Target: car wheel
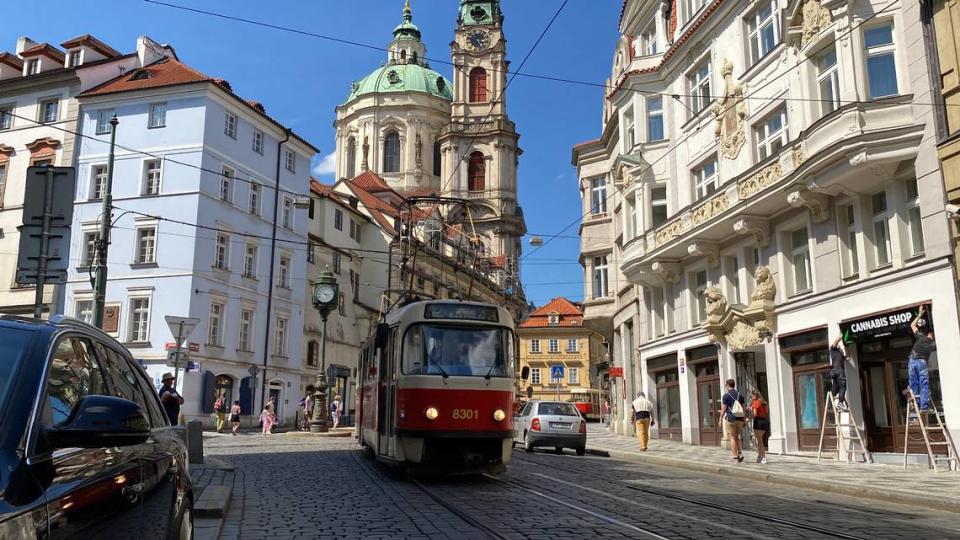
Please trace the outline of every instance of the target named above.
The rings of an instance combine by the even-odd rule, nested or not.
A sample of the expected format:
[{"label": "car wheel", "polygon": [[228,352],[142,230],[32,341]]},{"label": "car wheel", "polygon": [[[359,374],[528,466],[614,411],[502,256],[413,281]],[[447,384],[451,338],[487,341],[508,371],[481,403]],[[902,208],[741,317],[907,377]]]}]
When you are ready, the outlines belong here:
[{"label": "car wheel", "polygon": [[561,447],[555,447],[555,452],[556,454],[560,454],[563,452],[563,448]]},{"label": "car wheel", "polygon": [[178,536],[178,540],[193,540],[193,517],[191,508],[186,508],[184,511],[180,521]]},{"label": "car wheel", "polygon": [[576,454],[579,456],[584,456],[586,452],[586,449],[581,447],[582,448],[576,448]]},{"label": "car wheel", "polygon": [[531,437],[529,433],[526,433],[524,437],[524,450],[529,453],[533,452],[534,448],[533,443]]}]

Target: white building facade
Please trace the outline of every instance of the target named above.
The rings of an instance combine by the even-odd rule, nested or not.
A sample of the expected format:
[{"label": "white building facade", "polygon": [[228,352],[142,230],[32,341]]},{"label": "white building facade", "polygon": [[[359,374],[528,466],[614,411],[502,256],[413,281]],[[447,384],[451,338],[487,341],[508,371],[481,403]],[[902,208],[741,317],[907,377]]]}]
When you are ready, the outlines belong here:
[{"label": "white building facade", "polygon": [[104,329],[129,348],[158,383],[162,373],[174,370],[167,365],[167,348],[175,342],[163,316],[197,317],[201,322],[187,340],[192,348],[189,370],[180,370],[178,385],[185,400],[183,415],[188,419],[209,419],[216,394],[241,403],[245,422],[256,421],[264,395],[276,398],[278,418],[289,421],[296,415],[301,372],[304,304],[308,217],[295,203],[309,192],[309,166],[316,149],[267,115],[261,104],[239,98],[226,81],[209,77],[180,62],[169,47],[160,58],[82,93],[79,129],[83,136],[76,156],[77,187],[71,245],[72,263],[65,295],[65,313],[89,320],[93,303],[91,279],[95,237],[102,211],[102,197],[109,146],[109,119],[115,114],[118,120],[113,188],[112,234],[110,239]]},{"label": "white building facade", "polygon": [[[842,331],[848,356],[848,400],[873,452],[903,452],[905,360],[912,344],[909,327],[920,303],[931,306],[939,350],[948,352],[960,345],[948,223],[944,210],[944,189],[936,158],[930,76],[923,43],[920,7],[875,1],[763,0],[750,3],[715,1],[626,1],[604,105],[602,138],[573,148],[585,209],[580,255],[585,268],[587,323],[601,326],[610,341],[613,361],[625,374],[617,383],[618,431],[630,431],[629,399],[641,389],[655,399],[659,414],[656,436],[697,444],[719,444],[724,437],[718,411],[724,379],[735,379],[744,391],[757,388],[769,399],[772,425],[771,449],[782,452],[817,449],[822,408],[829,389],[827,349]],[[952,429],[960,428],[960,397],[939,391],[960,379],[960,369],[934,356],[930,368],[933,396]]]}]

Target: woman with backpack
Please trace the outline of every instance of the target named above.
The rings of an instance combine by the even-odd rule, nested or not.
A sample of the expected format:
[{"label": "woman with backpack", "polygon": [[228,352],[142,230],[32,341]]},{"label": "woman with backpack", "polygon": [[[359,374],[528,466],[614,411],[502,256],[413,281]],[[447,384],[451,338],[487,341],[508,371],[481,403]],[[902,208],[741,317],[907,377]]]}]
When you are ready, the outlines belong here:
[{"label": "woman with backpack", "polygon": [[213,405],[213,408],[216,416],[215,427],[217,433],[221,433],[225,422],[225,415],[227,411],[225,398],[222,394],[217,397]]},{"label": "woman with backpack", "polygon": [[730,438],[730,446],[732,454],[731,459],[739,463],[743,461],[741,434],[746,415],[746,410],[744,397],[736,390],[736,382],[732,379],[728,379],[725,383],[726,391],[722,398],[722,404],[721,415],[724,421],[724,430]]}]

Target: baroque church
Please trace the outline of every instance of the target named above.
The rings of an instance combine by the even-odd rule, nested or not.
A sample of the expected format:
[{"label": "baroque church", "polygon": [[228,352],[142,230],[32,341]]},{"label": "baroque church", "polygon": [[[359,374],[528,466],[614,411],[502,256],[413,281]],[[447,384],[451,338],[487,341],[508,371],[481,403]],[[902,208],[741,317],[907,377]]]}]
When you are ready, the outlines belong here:
[{"label": "baroque church", "polygon": [[351,179],[370,170],[381,178],[402,196],[434,195],[470,200],[469,215],[446,216],[451,222],[473,224],[487,257],[500,263],[508,273],[518,275],[518,261],[521,251],[520,239],[526,232],[522,211],[517,200],[517,166],[521,152],[515,125],[508,117],[504,89],[507,77],[506,42],[503,32],[503,17],[499,0],[460,0],[455,37],[451,44],[452,81],[431,68],[420,29],[414,24],[410,1],[406,0],[400,24],[393,31],[393,40],[389,43],[386,63],[352,84],[346,100],[336,108],[336,178]]}]

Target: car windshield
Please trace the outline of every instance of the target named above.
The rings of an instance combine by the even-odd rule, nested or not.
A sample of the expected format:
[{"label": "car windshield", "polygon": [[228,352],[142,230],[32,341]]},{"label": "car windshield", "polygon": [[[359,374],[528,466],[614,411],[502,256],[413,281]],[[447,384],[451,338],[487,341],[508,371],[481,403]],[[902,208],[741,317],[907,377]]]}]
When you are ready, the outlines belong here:
[{"label": "car windshield", "polygon": [[513,358],[512,335],[509,329],[494,327],[473,327],[420,324],[408,329],[405,337],[403,355],[403,373],[408,374],[422,374],[456,376],[474,376],[509,377],[513,375]]},{"label": "car windshield", "polygon": [[538,414],[543,415],[575,416],[579,416],[576,407],[569,403],[540,403],[538,409]]},{"label": "car windshield", "polygon": [[14,377],[28,347],[33,333],[29,331],[10,328],[0,328],[0,408],[5,406],[7,393],[12,384],[12,378]]}]

